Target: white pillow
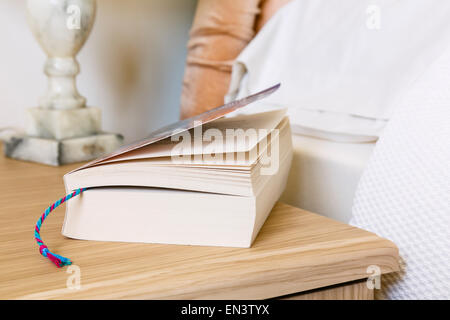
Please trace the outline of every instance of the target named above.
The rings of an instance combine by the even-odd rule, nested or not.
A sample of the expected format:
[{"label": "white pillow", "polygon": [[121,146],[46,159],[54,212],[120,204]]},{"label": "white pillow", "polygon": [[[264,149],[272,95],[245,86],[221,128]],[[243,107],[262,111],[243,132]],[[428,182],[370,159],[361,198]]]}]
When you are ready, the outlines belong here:
[{"label": "white pillow", "polygon": [[245,96],[279,82],[283,85],[276,93],[241,112],[250,113],[267,109],[288,107],[293,131],[336,140],[351,141],[375,141],[391,115],[392,108],[406,92],[414,79],[424,72],[450,42],[450,0],[295,0],[282,8],[266,25],[239,56],[234,64],[230,87],[226,101]]}]

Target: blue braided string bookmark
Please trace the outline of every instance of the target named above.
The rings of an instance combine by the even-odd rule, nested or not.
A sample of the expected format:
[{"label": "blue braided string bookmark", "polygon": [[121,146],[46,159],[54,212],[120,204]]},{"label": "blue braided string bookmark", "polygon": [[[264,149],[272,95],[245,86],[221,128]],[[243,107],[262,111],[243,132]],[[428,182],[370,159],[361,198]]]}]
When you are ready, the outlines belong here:
[{"label": "blue braided string bookmark", "polygon": [[70,199],[80,194],[86,190],[86,188],[80,188],[62,198],[58,200],[50,206],[49,206],[38,220],[36,224],[35,231],[35,238],[38,245],[41,255],[47,258],[55,264],[58,268],[68,265],[72,264],[71,260],[69,259],[51,252],[42,240],[40,235],[40,231],[42,224],[49,214],[51,212],[60,205]]}]

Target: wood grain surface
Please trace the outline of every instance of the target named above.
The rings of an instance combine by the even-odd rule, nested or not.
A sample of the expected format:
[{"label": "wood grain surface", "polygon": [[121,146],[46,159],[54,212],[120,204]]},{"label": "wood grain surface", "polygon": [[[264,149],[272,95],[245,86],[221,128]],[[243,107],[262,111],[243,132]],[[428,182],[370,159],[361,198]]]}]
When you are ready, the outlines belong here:
[{"label": "wood grain surface", "polygon": [[84,241],[65,238],[60,234],[65,208],[59,208],[52,212],[42,227],[42,238],[52,251],[70,258],[80,268],[81,286],[79,290],[67,288],[67,280],[72,274],[67,273],[67,268],[59,269],[39,254],[34,238],[34,225],[45,208],[64,194],[62,175],[80,165],[74,165],[57,168],[7,159],[0,155],[0,299],[132,299],[166,299],[170,298],[191,299],[256,299],[271,298],[366,278],[368,265],[378,265],[384,274],[398,270],[398,249],[392,242],[360,229],[280,203],[276,205],[251,249]]},{"label": "wood grain surface", "polygon": [[333,286],[322,289],[318,289],[302,293],[287,296],[279,298],[282,300],[374,300],[374,290],[368,288],[366,280],[361,280],[359,281],[351,282],[343,285]]}]

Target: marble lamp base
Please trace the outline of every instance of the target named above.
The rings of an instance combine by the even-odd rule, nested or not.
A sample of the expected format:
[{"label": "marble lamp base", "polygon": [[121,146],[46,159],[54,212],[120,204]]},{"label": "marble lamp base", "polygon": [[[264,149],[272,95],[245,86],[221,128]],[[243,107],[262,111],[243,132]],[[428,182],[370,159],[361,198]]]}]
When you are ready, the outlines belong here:
[{"label": "marble lamp base", "polygon": [[48,109],[36,107],[27,109],[26,114],[26,135],[48,139],[55,139],[60,140],[69,138],[82,137],[93,135],[101,131],[101,111],[99,108],[87,107],[72,109]]},{"label": "marble lamp base", "polygon": [[92,160],[115,150],[121,146],[123,142],[123,138],[120,134],[102,133],[81,137],[57,140],[55,139],[47,139],[29,136],[11,137],[4,145],[4,151],[6,156],[15,159],[36,162],[56,166],[73,163]]}]

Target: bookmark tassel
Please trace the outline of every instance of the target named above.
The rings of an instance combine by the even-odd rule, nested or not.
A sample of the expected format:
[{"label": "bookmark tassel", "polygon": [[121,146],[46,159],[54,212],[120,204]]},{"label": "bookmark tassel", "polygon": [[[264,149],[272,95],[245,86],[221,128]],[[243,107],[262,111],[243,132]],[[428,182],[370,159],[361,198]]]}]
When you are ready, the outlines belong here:
[{"label": "bookmark tassel", "polygon": [[60,205],[66,201],[82,193],[87,188],[82,188],[76,190],[72,193],[65,196],[57,201],[47,208],[40,218],[38,220],[35,229],[35,238],[38,245],[40,253],[54,263],[58,268],[68,265],[72,264],[71,260],[51,252],[41,239],[40,232],[41,226],[42,224],[49,214],[51,212]]}]

